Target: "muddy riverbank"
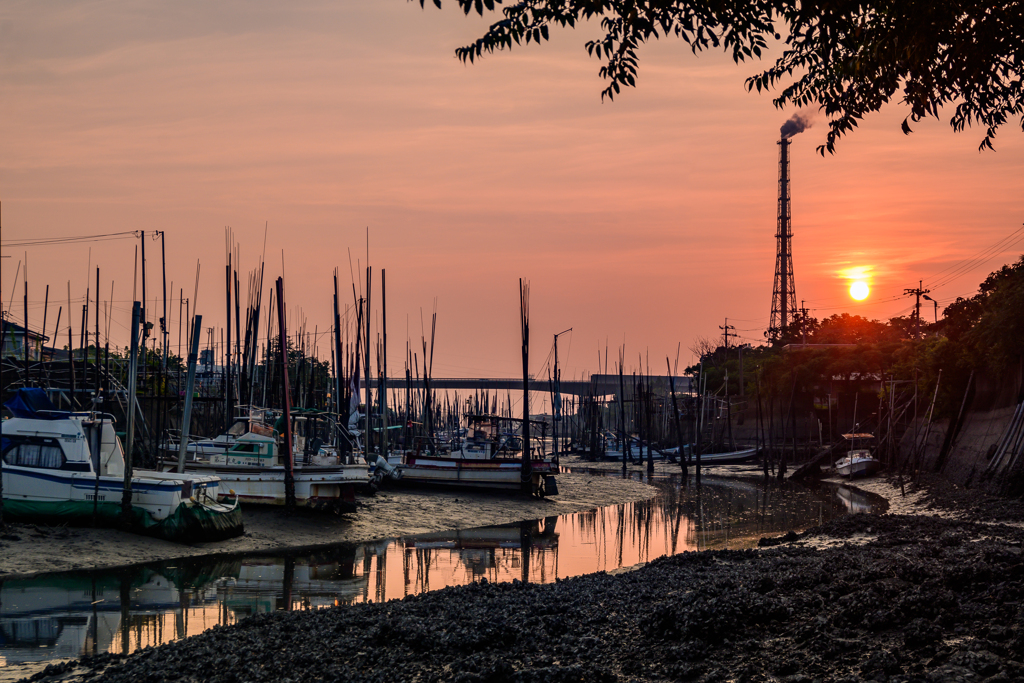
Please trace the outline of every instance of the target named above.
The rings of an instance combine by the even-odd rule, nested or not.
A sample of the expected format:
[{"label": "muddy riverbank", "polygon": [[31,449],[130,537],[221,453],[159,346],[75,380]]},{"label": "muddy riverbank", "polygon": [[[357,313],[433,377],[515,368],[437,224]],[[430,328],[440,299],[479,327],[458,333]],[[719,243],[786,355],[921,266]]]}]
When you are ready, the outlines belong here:
[{"label": "muddy riverbank", "polygon": [[186,545],[121,532],[116,530],[34,525],[10,525],[0,537],[0,579],[39,573],[108,567],[205,555],[258,552],[349,542],[355,543],[434,531],[455,530],[535,519],[650,498],[657,489],[637,481],[574,473],[558,476],[559,495],[545,499],[527,498],[513,494],[492,494],[461,491],[386,490],[369,497],[359,497],[360,509],[353,515],[335,516],[299,511],[291,515],[274,508],[243,507],[245,536],[220,542]]},{"label": "muddy riverbank", "polygon": [[760,550],[723,550],[675,555],[617,575],[598,573],[543,585],[481,582],[387,602],[305,612],[268,613],[128,657],[104,656],[55,666],[36,680],[153,681],[269,681],[288,680],[520,682],[535,681],[813,681],[1018,681],[1024,676],[1024,529],[1000,522],[1022,518],[1020,502],[993,499],[968,491],[945,497],[939,481],[931,488],[910,484],[904,497],[897,483],[879,479],[863,485],[890,493],[895,508],[901,500],[920,514],[851,515],[781,539],[767,539]]}]

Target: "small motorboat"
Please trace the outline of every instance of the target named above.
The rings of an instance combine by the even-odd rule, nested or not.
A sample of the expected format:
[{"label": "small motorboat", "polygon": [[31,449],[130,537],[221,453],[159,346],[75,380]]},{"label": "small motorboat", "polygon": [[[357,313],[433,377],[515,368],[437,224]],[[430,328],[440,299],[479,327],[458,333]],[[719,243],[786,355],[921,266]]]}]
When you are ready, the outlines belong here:
[{"label": "small motorboat", "polygon": [[[286,457],[275,438],[250,432],[240,436],[225,453],[200,456],[185,462],[185,471],[217,477],[232,489],[245,504],[286,505],[285,473]],[[292,455],[293,477],[296,503],[301,506],[335,512],[352,512],[356,511],[355,494],[356,487],[369,481],[368,467],[362,463],[348,462],[343,456],[324,454],[318,449],[317,454],[311,456],[309,465],[305,463],[301,453]],[[177,466],[175,461],[163,460],[163,467],[169,470]]]},{"label": "small motorboat", "polygon": [[[522,489],[522,438],[502,427],[509,424],[522,425],[522,419],[493,415],[469,415],[465,438],[453,446],[449,452],[432,454],[407,452],[398,468],[400,475],[399,482],[404,485],[429,485],[487,490],[510,490],[517,491]],[[555,477],[558,469],[550,457],[535,455],[530,458],[531,470],[529,488],[537,496],[558,495]]]},{"label": "small motorboat", "polygon": [[[757,448],[752,447],[735,451],[712,453],[702,453],[700,457],[702,465],[708,466],[713,465],[738,464],[747,462],[755,458],[757,454]],[[690,462],[696,463],[696,455],[690,457]]]},{"label": "small motorboat", "polygon": [[[124,452],[114,428],[114,417],[97,412],[58,411],[42,389],[22,388],[4,405],[14,416],[0,423],[0,450],[2,457],[3,510],[6,519],[37,523],[89,523],[94,520],[107,526],[118,526],[122,521],[122,498],[125,482]],[[131,479],[131,527],[134,531],[175,541],[188,543],[224,539],[243,534],[243,525],[237,498],[218,503],[220,479],[199,474],[182,474],[134,469]]]},{"label": "small motorboat", "polygon": [[842,434],[844,438],[850,441],[851,447],[849,452],[833,464],[838,475],[845,477],[861,477],[873,475],[882,468],[882,463],[872,456],[870,448],[859,447],[870,443],[874,439],[874,435],[867,433]]}]

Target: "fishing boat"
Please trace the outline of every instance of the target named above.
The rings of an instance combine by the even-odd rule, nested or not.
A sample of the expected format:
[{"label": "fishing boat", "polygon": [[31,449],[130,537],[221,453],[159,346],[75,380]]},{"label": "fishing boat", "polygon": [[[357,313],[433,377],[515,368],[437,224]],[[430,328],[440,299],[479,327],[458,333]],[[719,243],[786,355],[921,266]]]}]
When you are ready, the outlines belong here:
[{"label": "fishing boat", "polygon": [[[218,477],[224,485],[233,490],[241,502],[248,504],[286,505],[285,470],[285,458],[276,437],[248,431],[237,438],[234,444],[224,453],[205,455],[198,454],[185,462],[185,471]],[[354,461],[351,457],[328,452],[318,447],[306,457],[303,452],[306,442],[302,441],[302,449],[292,448],[296,505],[340,513],[356,511],[355,492],[357,486],[368,483],[369,473],[366,464]],[[177,460],[164,459],[162,463],[164,470],[170,470],[177,466]]]},{"label": "fishing boat", "polygon": [[[123,449],[114,429],[114,417],[102,413],[58,411],[42,389],[21,388],[4,406],[14,415],[0,424],[0,438],[3,463],[3,502],[5,518],[27,522],[88,523],[94,519],[111,527],[121,522],[125,464]],[[182,474],[136,469],[131,478],[131,526],[135,531],[179,542],[198,542],[234,537],[244,532],[237,497],[220,489],[222,483],[216,476],[190,473]]]},{"label": "fishing boat", "polygon": [[[508,430],[500,429],[504,423],[522,423],[521,419],[489,415],[469,415],[466,437],[453,444],[450,452],[428,454],[414,451],[406,453],[398,468],[401,474],[399,481],[406,485],[433,485],[492,490],[521,490],[522,472],[522,438]],[[550,457],[531,457],[531,492],[537,496],[557,495],[556,468]]]},{"label": "fishing boat", "polygon": [[835,462],[834,466],[837,474],[844,477],[859,477],[873,475],[881,469],[882,463],[873,457],[869,448],[858,448],[858,445],[864,445],[874,440],[874,435],[867,433],[853,433],[851,434],[843,434],[844,438],[850,441],[851,446],[850,450],[846,455]]}]

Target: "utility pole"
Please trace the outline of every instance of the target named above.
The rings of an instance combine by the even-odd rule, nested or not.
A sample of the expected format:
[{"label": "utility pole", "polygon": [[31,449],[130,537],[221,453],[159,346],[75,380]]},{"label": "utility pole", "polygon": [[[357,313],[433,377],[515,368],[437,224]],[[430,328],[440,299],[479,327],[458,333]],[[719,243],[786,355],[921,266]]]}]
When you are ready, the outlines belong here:
[{"label": "utility pole", "polygon": [[728,338],[730,333],[729,330],[734,330],[736,326],[732,326],[728,324],[728,318],[725,318],[725,326],[719,326],[719,329],[722,329],[724,332],[724,345],[727,351],[729,347]]},{"label": "utility pole", "polygon": [[923,281],[919,280],[919,284],[918,288],[909,288],[905,289],[905,295],[913,295],[916,297],[915,310],[915,338],[920,339],[920,315],[921,297],[931,292],[929,289],[922,289]]},{"label": "utility pole", "polygon": [[[937,325],[937,310],[938,302],[934,299],[926,294],[922,294],[922,298],[932,302],[934,306],[934,321]],[[936,330],[936,336],[938,336],[938,332]]]},{"label": "utility pole", "polygon": [[805,301],[801,299],[801,309],[800,307],[801,317],[802,342],[805,346],[807,342],[806,338],[808,314],[808,310],[805,306]]},{"label": "utility pole", "polygon": [[743,344],[738,347],[740,375],[739,382],[739,393],[741,397],[741,400],[745,400],[744,375],[744,370],[743,353],[744,349],[750,349],[752,348],[750,344]]}]

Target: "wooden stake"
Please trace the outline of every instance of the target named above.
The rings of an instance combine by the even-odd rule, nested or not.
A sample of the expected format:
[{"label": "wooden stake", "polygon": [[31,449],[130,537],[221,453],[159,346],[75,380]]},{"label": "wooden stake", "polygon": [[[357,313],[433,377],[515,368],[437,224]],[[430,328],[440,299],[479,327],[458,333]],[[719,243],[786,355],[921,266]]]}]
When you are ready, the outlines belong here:
[{"label": "wooden stake", "polygon": [[278,303],[278,315],[279,331],[281,342],[280,347],[282,368],[283,386],[284,436],[284,457],[286,506],[289,510],[296,508],[295,485],[293,471],[293,454],[291,420],[290,388],[288,366],[286,315],[283,277],[279,277],[276,282],[276,287]]},{"label": "wooden stake", "polygon": [[532,479],[533,479],[530,442],[529,369],[529,284],[525,285],[520,278],[521,328],[524,403],[523,410],[523,450],[521,468],[521,492],[528,495],[532,493]]}]

